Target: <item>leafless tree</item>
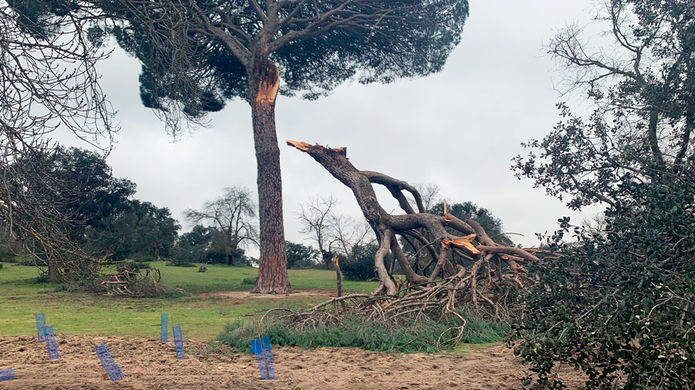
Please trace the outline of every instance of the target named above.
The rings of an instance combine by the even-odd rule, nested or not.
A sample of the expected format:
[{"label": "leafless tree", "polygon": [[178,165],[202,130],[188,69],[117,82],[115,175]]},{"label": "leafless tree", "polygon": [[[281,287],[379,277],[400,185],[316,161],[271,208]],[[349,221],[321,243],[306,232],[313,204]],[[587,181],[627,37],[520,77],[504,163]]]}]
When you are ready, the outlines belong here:
[{"label": "leafless tree", "polygon": [[417,185],[415,186],[421,196],[423,205],[426,210],[431,210],[433,206],[443,201],[442,200],[440,192],[440,187],[435,184],[426,184],[424,185]]},{"label": "leafless tree", "polygon": [[[78,138],[106,151],[110,149],[112,132],[116,130],[111,121],[111,111],[98,82],[99,77],[94,65],[108,54],[90,43],[88,35],[89,27],[99,20],[86,14],[78,17],[65,8],[60,15],[36,17],[26,11],[37,4],[30,2],[14,2],[0,1],[0,119],[0,217],[11,237],[22,242],[40,262],[48,264],[49,278],[55,280],[66,280],[93,272],[95,262],[70,240],[64,229],[67,224],[72,223],[71,216],[61,214],[56,206],[59,202],[68,202],[76,196],[73,190],[51,176],[50,158],[56,145],[49,137],[56,130],[72,132]],[[57,9],[67,4],[56,2]]]},{"label": "leafless tree", "polygon": [[223,196],[205,203],[201,210],[187,210],[184,215],[188,221],[194,223],[204,223],[214,227],[220,234],[219,241],[224,250],[226,264],[233,265],[234,254],[244,247],[258,244],[258,234],[252,220],[256,215],[256,206],[251,197],[251,193],[248,189],[238,186],[225,188]]},{"label": "leafless tree", "polygon": [[329,268],[332,263],[335,240],[332,234],[330,225],[333,213],[333,209],[337,202],[332,196],[327,198],[314,198],[306,205],[301,205],[300,209],[297,213],[298,218],[303,227],[301,233],[310,235],[312,240],[316,243],[318,248],[321,253],[322,260],[324,265]]},{"label": "leafless tree", "polygon": [[347,258],[353,258],[353,249],[357,246],[366,244],[374,240],[374,236],[369,225],[365,220],[361,223],[351,217],[344,215],[337,215],[333,214],[330,221],[331,233],[333,239],[337,244],[337,252],[341,253]]},{"label": "leafless tree", "polygon": [[306,205],[302,205],[298,213],[298,218],[303,226],[302,233],[310,235],[312,240],[316,243],[321,252],[323,264],[328,268],[332,268],[334,264],[334,255],[340,254],[348,258],[352,258],[354,245],[363,245],[373,239],[369,225],[365,223],[360,223],[348,216],[335,213],[336,200],[331,196],[327,198],[314,198]]},{"label": "leafless tree", "polygon": [[43,139],[59,127],[70,131],[82,140],[92,143],[108,140],[115,129],[111,121],[112,111],[98,82],[99,78],[95,64],[109,54],[91,43],[87,33],[97,19],[85,15],[81,17],[68,13],[64,16],[45,16],[35,20],[21,13],[21,9],[10,7],[6,1],[0,1],[0,86],[3,92],[0,96],[0,129],[2,133],[2,157],[9,157],[20,151],[13,147],[21,144],[27,147],[38,147],[38,141]]}]

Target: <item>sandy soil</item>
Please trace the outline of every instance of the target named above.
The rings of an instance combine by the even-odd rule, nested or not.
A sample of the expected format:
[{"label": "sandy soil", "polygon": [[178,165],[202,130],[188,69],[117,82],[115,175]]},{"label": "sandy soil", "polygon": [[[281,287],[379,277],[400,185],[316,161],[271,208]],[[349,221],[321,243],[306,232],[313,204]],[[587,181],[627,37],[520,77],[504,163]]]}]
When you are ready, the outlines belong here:
[{"label": "sandy soil", "polygon": [[[58,340],[61,357],[56,360],[48,361],[45,345],[30,337],[0,337],[0,369],[16,368],[16,380],[0,383],[0,389],[286,389],[290,390],[333,389],[518,389],[524,372],[509,350],[501,346],[496,346],[459,353],[393,355],[353,349],[323,348],[315,350],[281,347],[273,347],[277,379],[270,381],[260,380],[254,355],[234,353],[222,346],[211,352],[205,342],[186,341],[186,360],[176,361],[173,343],[163,344],[153,339],[87,336],[63,337],[59,335]],[[112,383],[100,365],[92,347],[103,341],[126,376],[120,382]]]}]

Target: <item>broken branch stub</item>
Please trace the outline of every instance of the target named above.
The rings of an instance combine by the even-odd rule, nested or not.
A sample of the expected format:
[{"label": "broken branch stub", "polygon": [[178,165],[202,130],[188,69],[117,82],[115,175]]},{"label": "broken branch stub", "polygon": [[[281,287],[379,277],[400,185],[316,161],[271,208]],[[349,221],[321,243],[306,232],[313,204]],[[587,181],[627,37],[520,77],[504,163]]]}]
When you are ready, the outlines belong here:
[{"label": "broken branch stub", "polygon": [[[462,220],[448,213],[443,216],[427,213],[422,205],[421,196],[415,187],[404,181],[373,171],[361,171],[354,167],[347,157],[345,148],[332,148],[295,141],[287,141],[287,144],[309,155],[320,164],[334,177],[351,189],[364,216],[376,235],[379,245],[375,258],[375,271],[379,278],[379,286],[374,293],[397,297],[400,292],[391,274],[384,264],[384,256],[390,252],[407,278],[409,290],[430,288],[440,280],[465,273],[456,284],[456,292],[477,305],[481,302],[489,303],[498,314],[498,303],[509,295],[509,288],[517,288],[522,285],[520,278],[525,277],[525,269],[518,262],[538,260],[536,256],[523,249],[504,246],[493,241],[476,220]],[[398,215],[389,213],[379,204],[372,184],[385,186],[406,214]],[[401,247],[402,243],[407,241],[416,251],[432,257],[431,263],[424,267],[413,267],[413,259],[408,259]],[[407,200],[404,191],[410,193],[416,204],[414,208]],[[434,268],[428,271],[433,262]]]}]

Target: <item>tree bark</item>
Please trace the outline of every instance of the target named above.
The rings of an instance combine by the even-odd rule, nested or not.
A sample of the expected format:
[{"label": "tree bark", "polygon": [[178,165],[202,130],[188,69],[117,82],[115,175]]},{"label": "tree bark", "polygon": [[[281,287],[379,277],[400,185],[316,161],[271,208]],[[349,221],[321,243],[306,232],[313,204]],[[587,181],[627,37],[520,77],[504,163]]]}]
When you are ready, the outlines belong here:
[{"label": "tree bark", "polygon": [[[527,272],[519,262],[539,260],[536,256],[522,249],[500,245],[492,241],[480,224],[474,220],[461,220],[447,213],[443,216],[426,213],[417,189],[405,182],[377,172],[357,170],[347,158],[345,148],[331,148],[294,141],[286,141],[289,145],[308,154],[340,181],[351,189],[364,216],[376,234],[380,246],[374,257],[374,266],[380,282],[373,294],[398,295],[400,287],[394,283],[391,273],[383,262],[386,254],[391,252],[400,264],[410,285],[435,284],[439,277],[447,278],[468,273],[457,285],[459,290],[466,282],[470,288],[469,294],[474,304],[480,299],[498,308],[490,297],[503,303],[507,296],[506,288],[500,288],[508,278],[521,285],[520,278]],[[429,277],[424,276],[429,264],[422,271],[422,275],[415,273],[398,242],[397,235],[414,237],[427,247],[436,265]],[[407,214],[403,215],[390,214],[379,204],[372,183],[386,186]],[[418,212],[410,205],[402,191],[411,192],[417,204]],[[495,266],[496,278],[492,278],[491,264]],[[505,265],[504,271],[496,272]]]},{"label": "tree bark", "polygon": [[287,261],[284,243],[281,173],[280,168],[279,150],[276,133],[274,110],[279,84],[279,76],[277,67],[266,60],[258,60],[249,79],[250,104],[252,108],[253,129],[257,166],[257,179],[259,202],[260,242],[260,252],[258,276],[256,286],[251,292],[269,294],[285,294],[291,291],[286,265]]},{"label": "tree bark", "polygon": [[337,290],[336,297],[341,297],[342,295],[342,279],[341,272],[339,264],[339,257],[336,255],[333,260],[334,262],[334,266],[336,273],[336,282]]},{"label": "tree bark", "polygon": [[59,281],[58,274],[55,264],[54,265],[51,261],[47,261],[47,272],[46,277],[48,282],[57,282]]},{"label": "tree bark", "polygon": [[331,265],[333,256],[332,252],[326,251],[321,251],[322,253],[322,260],[324,265],[326,269],[331,269],[332,263]]}]

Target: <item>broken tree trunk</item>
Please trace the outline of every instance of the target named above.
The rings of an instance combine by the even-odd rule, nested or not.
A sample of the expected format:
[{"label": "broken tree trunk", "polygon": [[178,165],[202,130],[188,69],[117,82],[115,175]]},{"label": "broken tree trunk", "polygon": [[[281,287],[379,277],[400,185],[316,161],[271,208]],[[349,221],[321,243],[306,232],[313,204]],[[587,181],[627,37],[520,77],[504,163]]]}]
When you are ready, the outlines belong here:
[{"label": "broken tree trunk", "polygon": [[256,64],[254,72],[249,74],[250,103],[252,108],[252,114],[257,167],[257,178],[259,202],[260,251],[258,277],[257,282],[252,292],[264,294],[286,294],[291,292],[291,286],[287,274],[282,205],[282,191],[279,150],[276,134],[274,109],[279,86],[279,75],[277,66],[268,61],[258,59]]},{"label": "broken tree trunk", "polygon": [[[372,295],[398,296],[399,290],[392,276],[384,263],[385,256],[390,252],[407,278],[408,289],[427,289],[441,279],[462,275],[456,286],[476,306],[482,301],[491,305],[497,313],[500,301],[506,299],[510,285],[522,286],[522,280],[526,271],[522,264],[526,261],[537,261],[536,256],[522,249],[500,245],[490,238],[479,223],[473,220],[461,220],[445,211],[444,216],[426,213],[419,192],[410,184],[377,172],[357,170],[348,160],[345,148],[331,148],[294,141],[287,141],[288,145],[308,154],[336,178],[351,189],[365,217],[376,235],[379,246],[374,259],[375,270],[379,280],[379,285]],[[400,238],[427,251],[432,258],[431,263],[416,272],[402,249]],[[406,213],[402,215],[389,214],[379,203],[372,184],[384,185]],[[414,198],[415,208],[407,199],[404,190]],[[426,274],[433,263],[434,268]]]}]

